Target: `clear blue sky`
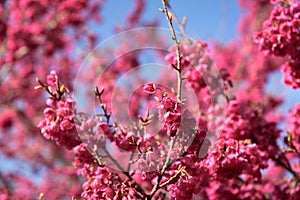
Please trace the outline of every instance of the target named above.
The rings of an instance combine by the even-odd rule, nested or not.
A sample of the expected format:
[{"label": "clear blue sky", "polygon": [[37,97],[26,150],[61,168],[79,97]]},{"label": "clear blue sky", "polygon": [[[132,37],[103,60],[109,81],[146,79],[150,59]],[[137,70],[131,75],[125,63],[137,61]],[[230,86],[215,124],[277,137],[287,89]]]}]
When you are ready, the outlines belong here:
[{"label": "clear blue sky", "polygon": [[[242,11],[240,9],[236,0],[209,0],[211,1],[203,0],[171,0],[172,8],[180,20],[183,16],[187,16],[188,20],[186,28],[188,35],[196,39],[207,40],[211,37],[220,41],[227,41],[232,38],[236,37],[237,33],[236,25],[239,17]],[[108,0],[103,7],[103,24],[99,27],[102,39],[109,36],[113,33],[113,26],[117,23],[123,24],[125,20],[124,18],[133,7],[133,1],[129,0]],[[150,20],[156,17],[161,20],[161,27],[168,28],[165,18],[158,9],[163,7],[160,0],[148,0],[146,3],[146,12],[143,19]]]}]

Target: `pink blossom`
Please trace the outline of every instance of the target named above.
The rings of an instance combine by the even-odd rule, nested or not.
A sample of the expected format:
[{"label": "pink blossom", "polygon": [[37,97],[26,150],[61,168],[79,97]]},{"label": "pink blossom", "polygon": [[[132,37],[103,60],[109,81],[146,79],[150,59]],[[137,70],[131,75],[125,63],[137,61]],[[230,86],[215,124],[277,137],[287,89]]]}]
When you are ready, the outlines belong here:
[{"label": "pink blossom", "polygon": [[63,131],[72,129],[74,126],[75,125],[68,120],[63,120],[60,124],[60,129],[63,130]]},{"label": "pink blossom", "polygon": [[55,71],[51,71],[49,75],[47,75],[47,83],[51,86],[55,86],[56,83],[57,85],[58,77]]},{"label": "pink blossom", "polygon": [[156,92],[156,85],[153,83],[149,83],[145,84],[145,86],[143,88],[143,89],[146,93],[153,94]]}]

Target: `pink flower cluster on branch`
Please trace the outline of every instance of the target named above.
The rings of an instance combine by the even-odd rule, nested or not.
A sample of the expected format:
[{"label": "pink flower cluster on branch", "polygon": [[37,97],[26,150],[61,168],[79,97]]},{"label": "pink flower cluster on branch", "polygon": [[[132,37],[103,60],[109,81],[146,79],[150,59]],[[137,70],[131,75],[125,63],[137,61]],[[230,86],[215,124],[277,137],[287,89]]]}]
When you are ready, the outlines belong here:
[{"label": "pink flower cluster on branch", "polygon": [[246,110],[242,105],[242,104],[236,101],[231,101],[228,106],[227,112],[228,112],[227,117],[224,122],[224,125],[221,137],[228,138],[234,138],[238,140],[242,140],[249,139],[252,143],[256,143],[261,151],[265,152],[269,157],[273,156],[277,153],[279,149],[277,144],[277,140],[281,131],[276,127],[276,123],[267,121],[255,110]]},{"label": "pink flower cluster on branch", "polygon": [[75,123],[75,100],[68,96],[67,91],[64,85],[60,85],[56,73],[52,70],[47,77],[47,85],[45,85],[39,81],[41,87],[47,90],[51,96],[47,99],[46,103],[48,107],[44,111],[44,119],[39,122],[38,127],[40,128],[43,135],[46,139],[53,140],[60,146],[66,147],[69,150],[81,143],[77,134]]},{"label": "pink flower cluster on branch", "polygon": [[287,130],[289,135],[288,136],[286,143],[293,149],[298,153],[300,157],[299,151],[300,153],[300,105],[298,102],[291,111],[290,109],[289,118],[288,117],[289,122]]},{"label": "pink flower cluster on branch", "polygon": [[160,104],[158,107],[159,111],[159,115],[160,119],[164,122],[164,124],[162,132],[165,131],[168,136],[175,136],[175,135],[180,127],[181,119],[181,106],[177,99],[176,99],[173,97],[168,96],[164,96],[162,100],[161,99]]},{"label": "pink flower cluster on branch", "polygon": [[265,169],[267,166],[267,154],[259,150],[258,145],[254,144],[249,140],[237,140],[230,138],[228,139],[220,139],[216,144],[206,160],[204,161],[210,171],[210,174],[217,179],[229,179],[240,176],[242,174],[254,180],[258,180],[262,177],[260,169]]},{"label": "pink flower cluster on branch", "polygon": [[130,199],[142,199],[143,195],[139,194],[134,188],[135,188],[135,182],[129,180],[125,181],[116,173],[112,172],[106,167],[98,167],[95,171],[93,175],[94,176],[89,177],[88,181],[83,184],[83,190],[84,190],[81,196],[84,199],[125,199],[123,198]]},{"label": "pink flower cluster on branch", "polygon": [[284,74],[284,83],[290,86],[295,89],[300,87],[300,78],[299,65],[300,53],[299,49],[300,45],[300,3],[296,1],[279,1],[279,5],[275,6],[270,15],[269,19],[266,20],[263,25],[263,31],[254,33],[254,42],[258,44],[260,49],[267,54],[286,58],[286,63],[282,65],[282,70]]},{"label": "pink flower cluster on branch", "polygon": [[300,11],[300,6],[298,2],[293,2],[286,5],[281,5],[275,6],[270,15],[269,19],[266,20],[263,25],[263,32],[257,32],[254,37],[254,41],[259,44],[260,49],[264,51],[268,54],[272,54],[276,56],[287,56],[291,59],[299,59],[299,52],[298,48],[300,44],[299,43]]}]

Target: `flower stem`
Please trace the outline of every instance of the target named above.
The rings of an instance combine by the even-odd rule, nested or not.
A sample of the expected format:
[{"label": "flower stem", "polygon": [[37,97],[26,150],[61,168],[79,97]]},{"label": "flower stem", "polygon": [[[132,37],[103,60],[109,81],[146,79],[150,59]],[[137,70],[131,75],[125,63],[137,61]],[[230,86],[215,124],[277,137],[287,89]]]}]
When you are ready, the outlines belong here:
[{"label": "flower stem", "polygon": [[177,95],[178,101],[182,102],[181,101],[182,83],[183,79],[182,80],[181,69],[181,60],[182,58],[180,54],[180,43],[178,39],[177,38],[174,27],[172,21],[172,17],[171,13],[168,12],[168,4],[166,0],[162,0],[163,8],[164,6],[163,12],[164,12],[167,19],[172,36],[172,38],[175,44],[176,49],[177,65],[177,71],[176,69],[177,75]]},{"label": "flower stem", "polygon": [[[167,157],[160,173],[158,177],[157,181],[147,199],[151,200],[151,199],[155,194],[161,187],[160,188],[160,183],[166,170],[169,165],[170,161],[170,158],[171,152],[173,148],[175,143],[175,139],[172,139],[170,143],[170,147],[168,152]],[[165,184],[162,185],[165,186]]]}]

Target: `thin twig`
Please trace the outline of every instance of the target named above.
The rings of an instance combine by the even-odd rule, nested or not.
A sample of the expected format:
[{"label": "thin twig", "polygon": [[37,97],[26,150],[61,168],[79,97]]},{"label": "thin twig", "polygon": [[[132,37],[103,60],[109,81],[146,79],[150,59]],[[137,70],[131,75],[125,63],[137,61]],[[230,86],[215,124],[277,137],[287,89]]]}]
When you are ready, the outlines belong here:
[{"label": "thin twig", "polygon": [[166,170],[169,165],[170,161],[170,158],[171,152],[173,148],[175,143],[175,139],[172,139],[171,142],[170,146],[166,160],[158,177],[157,181],[152,190],[150,194],[148,199],[151,200],[151,199],[160,188],[160,183]]},{"label": "thin twig", "polygon": [[[129,162],[127,167],[127,171],[130,171],[131,166],[131,162]],[[130,161],[133,159],[134,155],[133,151],[130,156]]]},{"label": "thin twig", "polygon": [[178,18],[173,11],[173,10],[170,4],[168,3],[167,2],[167,6],[169,10],[169,13],[171,13],[172,17],[173,18],[175,22],[178,26],[185,40],[186,44],[192,44],[192,43],[191,39],[187,36],[187,34],[185,30],[186,21],[187,19],[185,15],[183,19],[181,23]]},{"label": "thin twig", "polygon": [[182,84],[181,67],[181,60],[182,58],[180,52],[180,43],[177,38],[173,25],[172,21],[172,17],[170,15],[168,11],[167,3],[166,0],[162,0],[163,6],[164,7],[163,11],[167,19],[169,25],[170,31],[171,29],[172,38],[175,44],[176,49],[177,65],[177,84],[178,82],[177,89],[177,97],[180,102],[181,100],[181,96]]},{"label": "thin twig", "polygon": [[[281,160],[278,158],[272,157],[272,160],[276,162],[275,163],[282,167],[291,173],[294,177],[297,183],[300,181],[300,177],[299,176],[292,168],[289,162],[288,161],[287,159],[287,163],[285,163]],[[285,158],[286,160],[286,157]]]},{"label": "thin twig", "polygon": [[169,184],[175,179],[182,173],[182,169],[179,169],[173,176],[169,178],[170,179],[166,181],[160,185],[159,184],[159,188],[163,188],[165,186]]},{"label": "thin twig", "polygon": [[95,91],[95,94],[98,99],[100,106],[102,109],[104,113],[104,115],[107,121],[108,126],[109,124],[111,115],[107,110],[107,108],[102,99],[102,97],[101,97],[104,92],[104,89],[100,90],[102,91],[100,93],[98,87],[96,87],[94,93]]}]

